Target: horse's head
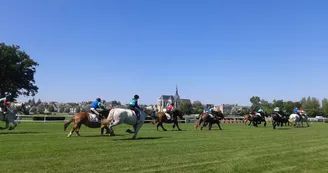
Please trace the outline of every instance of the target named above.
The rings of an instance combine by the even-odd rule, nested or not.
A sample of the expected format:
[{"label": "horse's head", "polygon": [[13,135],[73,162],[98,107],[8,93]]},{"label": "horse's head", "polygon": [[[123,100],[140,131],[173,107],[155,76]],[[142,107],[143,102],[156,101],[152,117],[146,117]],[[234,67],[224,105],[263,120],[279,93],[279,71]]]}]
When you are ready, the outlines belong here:
[{"label": "horse's head", "polygon": [[213,111],[215,115],[219,117],[221,120],[224,119],[224,115],[221,110],[216,110],[218,111]]},{"label": "horse's head", "polygon": [[141,111],[145,112],[145,114],[146,114],[152,118],[152,122],[150,123],[155,124],[154,115],[153,115],[155,110],[152,106],[148,106],[146,107]]},{"label": "horse's head", "polygon": [[183,113],[183,112],[177,109],[176,108],[173,112],[173,116],[178,117],[182,120],[184,120]]}]

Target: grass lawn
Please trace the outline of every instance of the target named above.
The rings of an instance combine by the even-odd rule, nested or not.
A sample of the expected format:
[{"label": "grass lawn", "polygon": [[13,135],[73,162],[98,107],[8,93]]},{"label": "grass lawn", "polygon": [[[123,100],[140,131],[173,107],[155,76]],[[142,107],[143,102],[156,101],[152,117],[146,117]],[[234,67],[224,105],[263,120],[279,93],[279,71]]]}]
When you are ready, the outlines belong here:
[{"label": "grass lawn", "polygon": [[[299,173],[303,172],[320,173],[328,172],[328,167],[323,165],[328,164],[328,124],[321,123],[311,124],[311,128],[280,128],[273,130],[271,125],[265,128],[261,126],[256,128],[239,124],[222,124],[223,131],[219,131],[216,127],[211,131],[205,130],[194,130],[192,124],[181,124],[182,131],[170,131],[171,125],[166,124],[167,132],[157,131],[154,125],[145,124],[138,135],[139,139],[134,141],[129,139],[133,136],[124,132],[130,126],[122,125],[115,127],[116,137],[99,137],[99,129],[92,129],[82,126],[80,133],[81,137],[73,136],[67,139],[68,132],[63,132],[63,123],[20,123],[15,131],[0,130],[0,173],[50,173],[48,172],[59,173],[124,172],[206,172],[243,173],[247,172],[258,173],[270,172],[285,173]],[[2,121],[0,126],[5,126]]]}]

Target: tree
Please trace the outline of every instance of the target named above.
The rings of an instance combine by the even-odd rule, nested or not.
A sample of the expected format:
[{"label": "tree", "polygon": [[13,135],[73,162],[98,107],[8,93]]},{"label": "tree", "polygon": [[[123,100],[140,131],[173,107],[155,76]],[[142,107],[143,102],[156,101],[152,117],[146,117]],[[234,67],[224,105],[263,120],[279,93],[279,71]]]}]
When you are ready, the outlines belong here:
[{"label": "tree", "polygon": [[31,106],[35,106],[36,104],[34,97],[31,102]]},{"label": "tree", "polygon": [[39,98],[36,104],[37,105],[41,104],[42,103],[40,98]]},{"label": "tree", "polygon": [[71,112],[70,111],[70,109],[69,108],[65,108],[64,112],[67,113]]},{"label": "tree", "polygon": [[37,107],[37,111],[39,114],[43,114],[45,111],[45,105],[41,103],[41,105],[40,103]]},{"label": "tree", "polygon": [[260,97],[256,96],[254,96],[250,98],[250,102],[252,103],[251,109],[254,110],[258,110],[261,106],[260,101],[261,101]]},{"label": "tree", "polygon": [[321,113],[320,110],[320,102],[317,98],[313,97],[309,97],[307,98],[303,97],[301,101],[302,107],[303,110],[306,111],[307,115],[311,117],[313,117],[319,115]]},{"label": "tree", "polygon": [[325,97],[322,101],[322,106],[321,110],[325,117],[328,117],[328,99],[326,98]]},{"label": "tree", "polygon": [[203,104],[199,101],[194,101],[192,105],[193,109],[194,109],[194,113],[199,114],[201,114],[203,112],[204,108]]},{"label": "tree", "polygon": [[36,113],[37,112],[37,108],[36,107],[32,107],[30,110],[31,113]]},{"label": "tree", "polygon": [[55,110],[52,104],[50,104],[47,106],[47,110],[50,112],[55,112]]},{"label": "tree", "polygon": [[183,113],[188,114],[192,113],[191,112],[191,110],[192,106],[190,102],[186,101],[181,101],[180,106],[179,104],[179,108]]},{"label": "tree", "polygon": [[60,113],[64,113],[65,107],[62,105],[59,106],[59,111]]},{"label": "tree", "polygon": [[36,71],[36,68],[39,64],[28,56],[24,51],[20,50],[20,47],[16,45],[9,46],[4,43],[0,43],[0,94],[3,95],[6,93],[10,93],[13,98],[17,98],[19,95],[30,96],[34,96],[38,92],[38,88],[35,84],[34,75]]},{"label": "tree", "polygon": [[78,106],[75,111],[77,113],[81,112],[81,110],[80,106]]}]

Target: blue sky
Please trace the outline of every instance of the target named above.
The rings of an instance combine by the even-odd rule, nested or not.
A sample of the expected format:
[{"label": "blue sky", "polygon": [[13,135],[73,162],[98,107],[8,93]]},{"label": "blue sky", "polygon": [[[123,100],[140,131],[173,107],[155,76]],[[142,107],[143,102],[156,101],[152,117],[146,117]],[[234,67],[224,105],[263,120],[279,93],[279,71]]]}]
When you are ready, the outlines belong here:
[{"label": "blue sky", "polygon": [[[40,90],[36,97],[46,101],[75,101],[92,100],[99,97],[109,100],[118,100],[127,103],[136,92],[141,97],[140,102],[146,104],[155,103],[161,94],[174,94],[176,84],[178,84],[181,97],[213,104],[234,103],[248,105],[250,96],[256,95],[268,100],[278,99],[299,100],[304,96],[314,96],[320,98],[327,96],[328,52],[328,1],[322,0],[247,0],[138,0],[99,0],[95,1],[77,0],[55,0],[51,1],[37,0],[24,1],[20,0],[1,0],[0,13],[0,42],[18,45],[40,64],[35,77]],[[29,98],[21,97],[22,101]]]}]

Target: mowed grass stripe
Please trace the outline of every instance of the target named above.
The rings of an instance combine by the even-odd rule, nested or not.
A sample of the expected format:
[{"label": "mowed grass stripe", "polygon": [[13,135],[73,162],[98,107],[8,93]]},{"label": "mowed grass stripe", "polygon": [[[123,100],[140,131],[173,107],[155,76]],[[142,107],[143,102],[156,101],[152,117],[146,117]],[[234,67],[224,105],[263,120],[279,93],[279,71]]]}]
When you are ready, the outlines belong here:
[{"label": "mowed grass stripe", "polygon": [[[77,172],[188,172],[290,172],[328,172],[324,163],[328,161],[328,134],[328,124],[321,123],[311,124],[311,128],[296,128],[284,127],[273,130],[271,124],[264,128],[263,125],[257,128],[240,124],[222,124],[222,132],[215,127],[211,132],[206,129],[202,131],[193,129],[193,124],[181,124],[182,131],[170,131],[172,127],[166,124],[167,132],[156,131],[156,127],[150,124],[145,124],[138,135],[140,139],[135,141],[129,140],[132,136],[124,131],[130,126],[122,125],[115,127],[116,137],[99,137],[100,129],[92,129],[82,126],[80,133],[82,137],[73,136],[69,138],[66,137],[68,132],[63,132],[63,123],[20,123],[15,131],[0,131],[1,148],[0,153],[0,172]],[[71,130],[71,125],[68,130]]]}]

